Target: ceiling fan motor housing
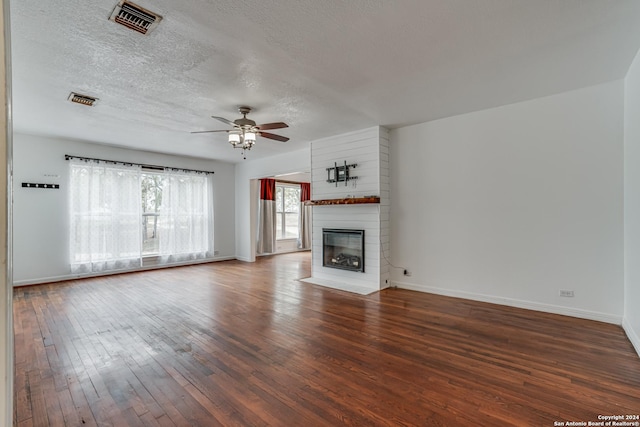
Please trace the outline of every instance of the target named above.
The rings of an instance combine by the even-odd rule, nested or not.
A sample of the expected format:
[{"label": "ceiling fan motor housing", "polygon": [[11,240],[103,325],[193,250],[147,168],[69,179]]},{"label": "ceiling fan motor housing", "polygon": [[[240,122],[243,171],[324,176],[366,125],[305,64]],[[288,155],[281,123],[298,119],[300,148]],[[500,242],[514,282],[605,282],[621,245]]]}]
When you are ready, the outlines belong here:
[{"label": "ceiling fan motor housing", "polygon": [[242,128],[251,128],[256,126],[256,122],[252,120],[245,118],[241,118],[234,121],[234,123],[238,126]]},{"label": "ceiling fan motor housing", "polygon": [[243,115],[243,117],[234,121],[236,125],[245,129],[256,127],[256,122],[250,119],[246,119],[246,115],[251,112],[251,108],[246,106],[240,106],[238,109],[239,113]]}]

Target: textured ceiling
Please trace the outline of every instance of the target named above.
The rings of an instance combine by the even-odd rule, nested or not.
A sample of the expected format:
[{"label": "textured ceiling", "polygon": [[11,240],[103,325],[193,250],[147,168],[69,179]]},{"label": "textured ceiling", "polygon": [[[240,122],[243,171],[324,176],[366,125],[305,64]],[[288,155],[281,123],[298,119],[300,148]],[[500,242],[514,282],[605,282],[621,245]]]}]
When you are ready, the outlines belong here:
[{"label": "textured ceiling", "polygon": [[[258,122],[286,121],[290,128],[273,132],[292,138],[287,144],[260,138],[248,158],[264,157],[303,147],[311,140],[377,125],[392,127],[416,123],[539,97],[622,78],[640,46],[640,0],[296,0],[275,2],[259,0],[140,0],[136,3],[163,16],[161,24],[146,37],[108,20],[117,0],[11,0],[11,17],[14,129],[19,132],[56,136],[155,151],[238,162],[242,157],[225,142],[226,134],[191,135],[190,131],[225,128],[210,115],[237,119],[237,105],[248,105],[256,109],[248,116]],[[100,98],[93,109],[73,104],[65,99],[72,90]]]}]

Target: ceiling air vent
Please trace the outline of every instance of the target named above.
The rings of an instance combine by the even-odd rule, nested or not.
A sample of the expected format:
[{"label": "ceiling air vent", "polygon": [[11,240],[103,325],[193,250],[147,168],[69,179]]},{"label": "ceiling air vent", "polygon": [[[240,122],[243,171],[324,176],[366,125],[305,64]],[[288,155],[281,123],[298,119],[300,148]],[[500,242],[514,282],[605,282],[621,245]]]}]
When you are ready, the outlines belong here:
[{"label": "ceiling air vent", "polygon": [[93,97],[72,92],[71,92],[68,98],[69,101],[80,104],[88,106],[94,106],[98,99]]},{"label": "ceiling air vent", "polygon": [[121,0],[115,7],[109,19],[113,21],[143,34],[147,34],[155,28],[162,19],[162,17],[135,4],[125,0]]}]

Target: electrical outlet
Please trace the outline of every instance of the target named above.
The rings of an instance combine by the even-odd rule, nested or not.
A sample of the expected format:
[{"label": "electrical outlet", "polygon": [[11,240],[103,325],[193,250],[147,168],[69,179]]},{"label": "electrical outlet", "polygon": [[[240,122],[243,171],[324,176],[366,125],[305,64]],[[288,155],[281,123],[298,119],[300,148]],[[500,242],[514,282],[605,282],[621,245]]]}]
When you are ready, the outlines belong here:
[{"label": "electrical outlet", "polygon": [[572,290],[559,290],[559,296],[564,297],[574,297],[574,291]]},{"label": "electrical outlet", "polygon": [[412,274],[408,269],[404,269],[404,275],[410,277]]}]

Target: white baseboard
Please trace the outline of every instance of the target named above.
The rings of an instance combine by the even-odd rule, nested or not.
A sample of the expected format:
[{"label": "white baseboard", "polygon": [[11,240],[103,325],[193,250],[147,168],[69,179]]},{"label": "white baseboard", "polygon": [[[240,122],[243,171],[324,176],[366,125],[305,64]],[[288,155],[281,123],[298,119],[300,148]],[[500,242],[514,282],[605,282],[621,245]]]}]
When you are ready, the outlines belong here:
[{"label": "white baseboard", "polygon": [[394,281],[393,285],[399,288],[441,295],[491,303],[544,312],[569,316],[619,325],[622,323],[622,317],[610,314],[554,305],[494,296],[441,288]]},{"label": "white baseboard", "polygon": [[209,263],[237,259],[233,256],[223,256],[195,261],[158,265],[150,265],[132,269],[115,270],[96,273],[80,274],[71,274],[32,279],[17,280],[13,281],[13,287],[26,286],[65,281],[84,278],[98,277],[116,274],[145,271],[167,268]]},{"label": "white baseboard", "polygon": [[48,277],[33,279],[13,280],[13,287],[27,286],[31,285],[35,285],[47,283],[51,283],[65,281],[74,279],[79,278],[79,276],[70,274],[68,275],[52,276]]},{"label": "white baseboard", "polygon": [[622,321],[622,326],[628,338],[632,344],[639,357],[640,355],[640,338],[626,317],[624,317]]}]

